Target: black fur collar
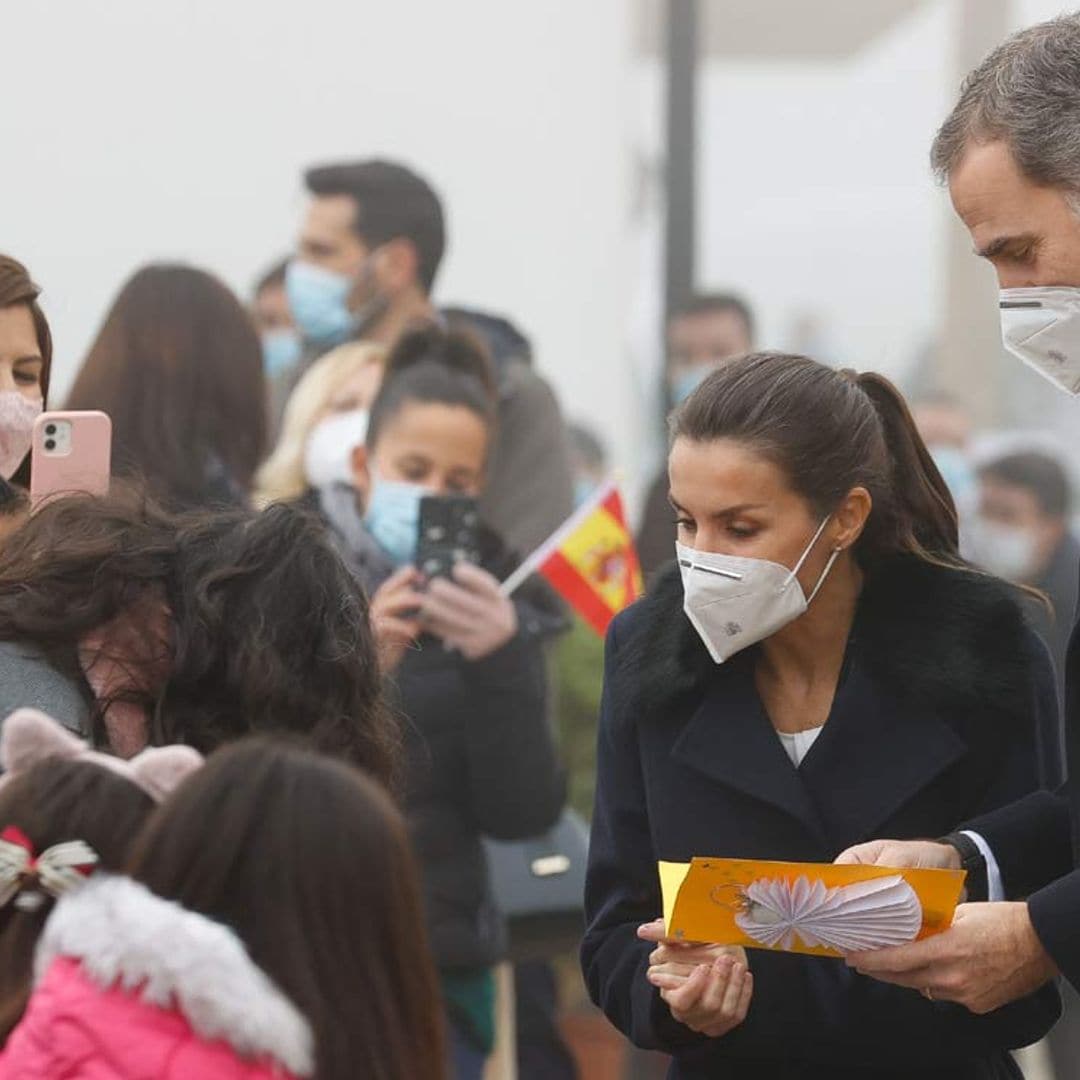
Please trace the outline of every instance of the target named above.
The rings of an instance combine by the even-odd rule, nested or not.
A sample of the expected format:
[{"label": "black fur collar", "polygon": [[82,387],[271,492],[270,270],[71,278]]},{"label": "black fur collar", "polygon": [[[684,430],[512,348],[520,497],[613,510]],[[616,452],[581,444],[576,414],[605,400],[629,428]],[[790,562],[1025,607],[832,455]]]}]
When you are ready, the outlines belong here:
[{"label": "black fur collar", "polygon": [[[867,578],[853,632],[859,660],[881,684],[912,704],[944,712],[979,710],[991,714],[1017,716],[1030,707],[1031,653],[1025,621],[1014,588],[985,574],[936,566],[912,557],[894,557],[882,562]],[[631,717],[662,717],[700,695],[717,668],[682,611],[683,590],[678,567],[673,563],[656,578],[621,640],[613,691],[616,714]]]}]

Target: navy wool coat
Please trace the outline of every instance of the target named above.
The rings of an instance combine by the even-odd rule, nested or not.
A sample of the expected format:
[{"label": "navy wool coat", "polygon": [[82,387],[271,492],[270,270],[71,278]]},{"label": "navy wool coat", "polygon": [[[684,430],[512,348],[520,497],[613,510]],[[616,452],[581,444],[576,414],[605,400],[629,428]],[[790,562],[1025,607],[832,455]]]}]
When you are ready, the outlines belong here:
[{"label": "navy wool coat", "polygon": [[924,838],[945,835],[961,822],[1057,781],[1061,768],[1054,673],[1046,649],[1026,624],[1011,590],[989,577],[900,557],[884,561],[867,576],[828,723],[798,769],[790,762],[759,700],[754,681],[755,648],[715,666],[682,613],[682,588],[676,571],[665,573],[648,597],[616,619],[609,634],[599,743],[598,784],[586,898],[588,928],[582,947],[583,969],[592,998],[634,1043],[673,1054],[672,1079],[815,1080],[819,1078],[961,1080],[1019,1075],[1006,1052],[1042,1037],[1061,1009],[1054,986],[984,1017],[863,977],[838,960],[750,950],[755,993],[745,1023],[720,1039],[707,1039],[680,1025],[645,978],[651,946],[636,939],[636,927],[662,913],[656,861],[688,861],[693,855],[829,862],[848,846],[877,837]]}]

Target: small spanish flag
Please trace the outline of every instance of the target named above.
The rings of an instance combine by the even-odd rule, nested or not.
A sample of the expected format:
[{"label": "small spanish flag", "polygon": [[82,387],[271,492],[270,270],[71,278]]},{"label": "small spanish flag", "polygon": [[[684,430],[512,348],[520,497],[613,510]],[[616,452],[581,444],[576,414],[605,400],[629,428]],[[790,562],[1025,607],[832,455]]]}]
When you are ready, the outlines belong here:
[{"label": "small spanish flag", "polygon": [[602,485],[502,586],[503,592],[510,595],[531,573],[539,573],[569,602],[600,635],[604,635],[612,619],[642,594],[643,586],[640,566],[618,488],[613,481]]}]

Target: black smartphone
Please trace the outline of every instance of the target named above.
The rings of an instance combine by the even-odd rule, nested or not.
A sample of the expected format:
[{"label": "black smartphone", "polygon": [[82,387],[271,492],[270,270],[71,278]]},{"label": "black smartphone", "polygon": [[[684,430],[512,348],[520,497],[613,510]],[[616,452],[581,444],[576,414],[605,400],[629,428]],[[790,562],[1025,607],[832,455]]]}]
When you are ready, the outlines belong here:
[{"label": "black smartphone", "polygon": [[426,496],[421,499],[416,565],[425,578],[450,577],[455,562],[466,561],[477,565],[480,561],[479,541],[480,518],[477,500],[470,496],[453,495],[449,496]]}]

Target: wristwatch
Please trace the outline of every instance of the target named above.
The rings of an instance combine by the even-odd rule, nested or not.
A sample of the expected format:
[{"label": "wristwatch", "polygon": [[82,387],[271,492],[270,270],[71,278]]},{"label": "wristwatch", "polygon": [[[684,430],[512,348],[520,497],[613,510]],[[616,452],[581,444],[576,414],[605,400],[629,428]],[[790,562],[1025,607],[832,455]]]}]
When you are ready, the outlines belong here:
[{"label": "wristwatch", "polygon": [[952,846],[959,853],[962,867],[967,873],[965,885],[967,902],[987,901],[988,897],[988,878],[986,861],[978,846],[969,836],[959,832],[948,834],[937,841]]}]

